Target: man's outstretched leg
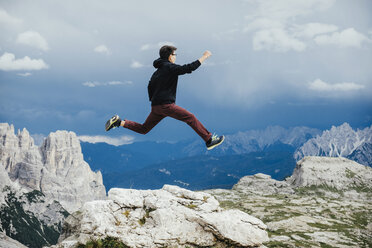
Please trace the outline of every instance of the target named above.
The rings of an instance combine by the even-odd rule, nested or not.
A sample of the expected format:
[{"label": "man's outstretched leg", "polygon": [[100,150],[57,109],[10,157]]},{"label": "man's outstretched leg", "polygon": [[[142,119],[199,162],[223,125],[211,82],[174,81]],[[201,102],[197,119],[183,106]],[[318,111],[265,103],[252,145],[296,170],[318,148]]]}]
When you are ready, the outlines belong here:
[{"label": "man's outstretched leg", "polygon": [[121,120],[118,115],[113,116],[110,120],[107,121],[106,126],[106,131],[108,131],[113,128],[117,127],[122,126],[140,134],[145,134],[147,133],[162,120],[165,116],[154,113],[153,108],[152,110],[144,123],[142,124],[133,121],[127,120]]},{"label": "man's outstretched leg", "polygon": [[207,149],[210,150],[221,144],[224,140],[224,136],[212,135],[195,116],[195,115],[183,108],[175,104],[168,104],[163,110],[164,114],[173,118],[184,122],[188,124],[206,143]]}]

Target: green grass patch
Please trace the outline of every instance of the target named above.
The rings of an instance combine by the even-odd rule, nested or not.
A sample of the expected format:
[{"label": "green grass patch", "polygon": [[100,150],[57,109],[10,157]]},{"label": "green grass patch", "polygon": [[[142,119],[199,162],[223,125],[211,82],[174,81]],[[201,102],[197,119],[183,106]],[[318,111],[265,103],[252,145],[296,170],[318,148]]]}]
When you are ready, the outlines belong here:
[{"label": "green grass patch", "polygon": [[220,207],[227,209],[235,208],[237,207],[237,203],[232,201],[221,201],[220,203]]},{"label": "green grass patch", "polygon": [[333,248],[335,247],[328,244],[321,242],[320,243],[320,247],[323,248]]},{"label": "green grass patch", "polygon": [[285,242],[275,241],[271,241],[263,244],[265,245],[265,246],[270,248],[273,247],[280,247],[287,248],[291,248],[294,246],[284,243]]},{"label": "green grass patch", "polygon": [[188,204],[187,207],[191,209],[193,209],[197,208],[197,205],[193,204]]},{"label": "green grass patch", "polygon": [[85,244],[78,244],[77,248],[130,248],[130,247],[126,245],[121,241],[117,238],[113,237],[107,237],[103,239],[93,240],[90,241]]},{"label": "green grass patch", "polygon": [[138,220],[138,222],[142,227],[146,222],[146,220],[145,215],[144,217]]},{"label": "green grass patch", "polygon": [[354,221],[354,225],[359,228],[364,229],[367,227],[368,223],[370,223],[372,220],[372,213],[367,211],[362,211],[360,212],[356,212],[352,213],[351,217],[352,217]]},{"label": "green grass patch", "polygon": [[314,185],[303,187],[301,187],[294,189],[297,195],[300,196],[304,196],[317,195],[315,196],[320,197],[324,198],[326,194],[326,192],[331,192],[339,194],[341,196],[345,195],[343,191],[325,184],[321,184],[323,185]]},{"label": "green grass patch", "polygon": [[351,171],[350,169],[346,168],[345,173],[347,178],[354,178],[357,174],[356,173]]}]

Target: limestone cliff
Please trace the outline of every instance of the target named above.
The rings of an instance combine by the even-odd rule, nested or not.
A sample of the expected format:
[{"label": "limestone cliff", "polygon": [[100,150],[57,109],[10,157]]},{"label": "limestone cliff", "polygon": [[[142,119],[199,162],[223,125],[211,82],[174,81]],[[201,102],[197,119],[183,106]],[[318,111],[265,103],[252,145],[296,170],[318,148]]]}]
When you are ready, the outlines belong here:
[{"label": "limestone cliff", "polygon": [[102,176],[100,172],[93,172],[83,158],[79,141],[75,133],[64,131],[58,131],[49,135],[40,147],[36,146],[28,131],[24,129],[15,134],[13,125],[9,125],[6,123],[0,123],[0,166],[4,166],[11,180],[18,183],[24,188],[28,190],[39,190],[47,197],[59,201],[65,209],[71,212],[76,211],[86,201],[105,198],[105,189],[102,180]]},{"label": "limestone cliff", "polygon": [[372,191],[372,170],[370,167],[362,165],[348,159],[339,157],[340,158],[326,157],[306,157],[297,163],[293,173],[291,177],[286,180],[295,187],[303,187],[315,185],[316,186],[320,186],[325,185],[340,190],[345,190],[351,188],[370,188]]}]

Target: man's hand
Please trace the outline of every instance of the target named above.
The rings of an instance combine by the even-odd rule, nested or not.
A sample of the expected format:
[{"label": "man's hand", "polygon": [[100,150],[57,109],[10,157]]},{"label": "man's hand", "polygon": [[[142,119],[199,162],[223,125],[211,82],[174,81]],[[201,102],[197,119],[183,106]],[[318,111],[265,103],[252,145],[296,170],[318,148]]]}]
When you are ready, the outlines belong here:
[{"label": "man's hand", "polygon": [[213,54],[211,52],[207,50],[207,51],[204,52],[203,56],[199,59],[200,63],[203,63],[204,61],[205,60],[211,56]]},{"label": "man's hand", "polygon": [[211,56],[213,54],[208,50],[204,52],[203,56],[207,58]]}]

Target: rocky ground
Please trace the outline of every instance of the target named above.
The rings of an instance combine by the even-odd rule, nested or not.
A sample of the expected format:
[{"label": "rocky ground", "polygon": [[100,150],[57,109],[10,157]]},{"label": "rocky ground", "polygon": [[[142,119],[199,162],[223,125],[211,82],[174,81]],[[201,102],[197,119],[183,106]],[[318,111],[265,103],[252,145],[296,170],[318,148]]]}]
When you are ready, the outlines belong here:
[{"label": "rocky ground", "polygon": [[217,248],[234,247],[258,247],[268,240],[268,236],[265,225],[258,219],[236,209],[225,210],[219,207],[219,203],[208,193],[190,191],[176,186],[165,185],[161,190],[136,190],[112,188],[108,194],[108,200],[94,201],[86,203],[81,209],[68,217],[65,222],[59,244],[53,247],[64,248],[75,247],[79,244],[86,244],[92,241],[109,236],[116,238],[123,242],[127,247],[146,248],[185,247],[193,248],[200,247],[213,247]]},{"label": "rocky ground", "polygon": [[[361,181],[352,185],[345,183],[344,188],[337,188],[326,184],[318,185],[299,185],[294,187],[291,183],[300,179],[302,173],[297,173],[297,180],[290,178],[286,181],[278,181],[271,179],[269,175],[260,174],[244,177],[236,184],[232,190],[223,190],[219,189],[206,191],[216,197],[224,209],[239,209],[263,221],[267,226],[270,241],[263,244],[268,247],[372,247],[372,194],[371,185],[367,184],[372,177],[367,177],[367,181]],[[345,167],[345,173],[351,181],[363,176],[349,170]],[[334,158],[342,165],[342,160]],[[301,161],[296,168],[301,167]]]}]

